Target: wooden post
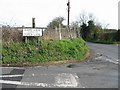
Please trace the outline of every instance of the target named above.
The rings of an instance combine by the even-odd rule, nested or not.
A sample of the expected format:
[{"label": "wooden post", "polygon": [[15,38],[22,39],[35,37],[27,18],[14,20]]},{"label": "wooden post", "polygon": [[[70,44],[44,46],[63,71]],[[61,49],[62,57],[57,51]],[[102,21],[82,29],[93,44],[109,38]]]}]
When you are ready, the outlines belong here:
[{"label": "wooden post", "polygon": [[32,18],[32,27],[35,28],[35,18]]},{"label": "wooden post", "polygon": [[[27,37],[26,35],[25,37],[25,40],[24,40],[26,44],[28,42]],[[24,26],[22,26],[22,31],[24,28]]]},{"label": "wooden post", "polygon": [[59,24],[59,35],[60,41],[62,39],[61,32],[61,24]]},{"label": "wooden post", "polygon": [[55,27],[55,38],[58,38],[58,33],[59,35],[58,29],[59,28]]},{"label": "wooden post", "polygon": [[42,28],[42,35],[43,37],[43,32],[44,30]]},{"label": "wooden post", "polygon": [[27,36],[25,36],[25,43],[27,43]]}]

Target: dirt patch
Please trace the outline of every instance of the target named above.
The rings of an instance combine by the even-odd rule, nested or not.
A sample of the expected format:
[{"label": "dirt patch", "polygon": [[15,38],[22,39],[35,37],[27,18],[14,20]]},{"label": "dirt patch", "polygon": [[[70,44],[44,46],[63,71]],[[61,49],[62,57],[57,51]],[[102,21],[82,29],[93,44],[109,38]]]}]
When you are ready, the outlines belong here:
[{"label": "dirt patch", "polygon": [[120,46],[120,44],[114,44],[112,45],[119,46]]}]

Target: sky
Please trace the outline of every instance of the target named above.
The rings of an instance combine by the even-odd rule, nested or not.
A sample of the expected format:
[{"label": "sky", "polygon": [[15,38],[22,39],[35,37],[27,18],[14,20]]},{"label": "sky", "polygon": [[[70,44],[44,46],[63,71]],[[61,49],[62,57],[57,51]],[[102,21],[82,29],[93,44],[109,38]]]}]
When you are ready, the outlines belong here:
[{"label": "sky", "polygon": [[[46,27],[49,23],[50,22],[56,17],[61,16],[65,18],[65,20],[63,23],[67,25],[67,4],[68,0],[0,0],[0,25],[3,24],[1,25],[19,26],[23,26],[23,25],[27,27],[28,26],[32,26],[32,20],[33,16],[35,18],[36,26],[37,27]],[[74,21],[78,20],[79,17],[81,13],[85,12],[87,14],[92,13],[96,19],[97,22],[101,23],[103,27],[106,27],[112,29],[118,29],[118,1],[120,0],[70,0],[71,4],[70,2],[71,7],[70,10],[70,23]]]}]

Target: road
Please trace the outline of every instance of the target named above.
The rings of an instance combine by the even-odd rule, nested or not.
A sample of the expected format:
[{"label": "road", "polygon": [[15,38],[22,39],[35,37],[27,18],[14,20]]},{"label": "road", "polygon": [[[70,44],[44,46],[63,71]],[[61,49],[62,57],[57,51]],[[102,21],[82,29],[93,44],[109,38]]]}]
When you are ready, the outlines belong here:
[{"label": "road", "polygon": [[0,75],[0,81],[1,85],[3,88],[3,90],[6,90],[6,88],[14,88],[16,90],[15,88],[114,88],[118,88],[118,47],[114,45],[107,45],[101,44],[87,43],[90,47],[93,53],[93,55],[90,59],[83,62],[76,63],[72,63],[59,65],[39,66],[33,67],[1,67],[2,73],[2,75]]},{"label": "road", "polygon": [[95,44],[91,43],[87,43],[90,47],[93,51],[94,50],[95,53],[100,54],[103,56],[101,58],[107,57],[106,61],[107,60],[108,60],[114,63],[118,64],[118,46],[116,45],[111,45],[101,44],[97,44],[93,43]]}]

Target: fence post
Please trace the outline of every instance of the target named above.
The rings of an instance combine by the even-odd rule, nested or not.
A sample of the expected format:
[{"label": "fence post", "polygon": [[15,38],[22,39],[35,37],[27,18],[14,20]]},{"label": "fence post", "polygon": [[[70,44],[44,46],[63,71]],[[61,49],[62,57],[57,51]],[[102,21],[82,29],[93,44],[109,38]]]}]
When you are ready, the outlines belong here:
[{"label": "fence post", "polygon": [[61,32],[61,24],[59,24],[59,35],[60,41],[62,39]]},{"label": "fence post", "polygon": [[57,40],[58,36],[58,29],[59,28],[55,27],[55,37]]}]

